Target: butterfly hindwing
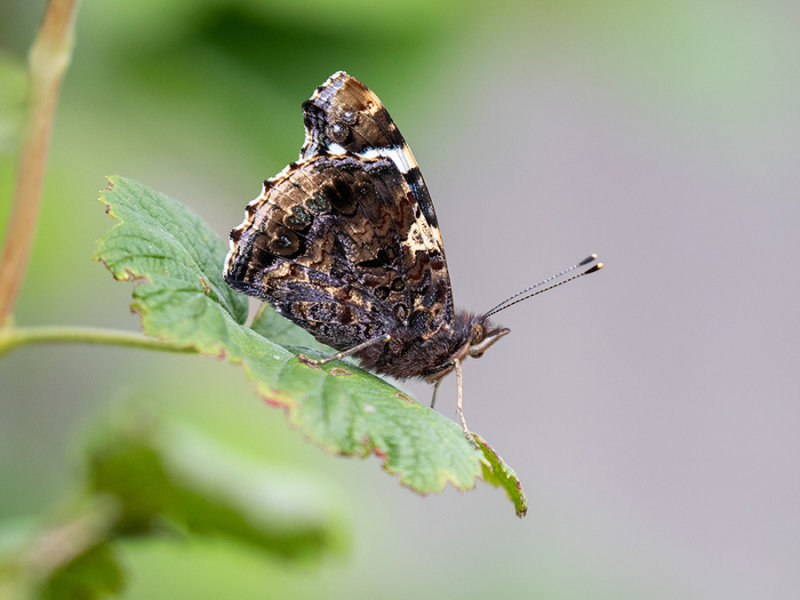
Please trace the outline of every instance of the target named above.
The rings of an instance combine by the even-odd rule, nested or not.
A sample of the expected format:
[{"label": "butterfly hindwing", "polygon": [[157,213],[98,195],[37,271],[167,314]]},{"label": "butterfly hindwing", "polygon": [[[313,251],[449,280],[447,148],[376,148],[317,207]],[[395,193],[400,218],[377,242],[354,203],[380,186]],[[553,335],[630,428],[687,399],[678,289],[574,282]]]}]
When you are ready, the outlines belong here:
[{"label": "butterfly hindwing", "polygon": [[248,205],[246,220],[231,233],[232,249],[226,262],[226,279],[234,287],[272,303],[282,314],[309,330],[321,341],[338,348],[345,348],[398,327],[418,326],[422,332],[438,329],[444,313],[426,309],[435,302],[445,306],[447,288],[432,284],[434,273],[445,270],[443,261],[415,249],[408,241],[419,237],[414,209],[405,180],[390,160],[382,158],[367,160],[350,157],[331,157],[322,155],[299,163],[265,184],[262,194]]}]

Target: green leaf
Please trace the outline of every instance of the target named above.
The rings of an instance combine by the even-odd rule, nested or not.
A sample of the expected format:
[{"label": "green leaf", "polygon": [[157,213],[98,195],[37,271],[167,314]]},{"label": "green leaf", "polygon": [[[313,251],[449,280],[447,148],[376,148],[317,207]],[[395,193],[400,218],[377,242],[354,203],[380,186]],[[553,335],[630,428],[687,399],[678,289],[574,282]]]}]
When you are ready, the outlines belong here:
[{"label": "green leaf", "polygon": [[110,544],[106,543],[100,543],[80,554],[67,564],[53,572],[47,579],[39,597],[49,600],[80,598],[86,599],[116,597],[123,589],[125,575]]},{"label": "green leaf", "polygon": [[212,229],[188,208],[148,188],[127,180],[111,177],[100,199],[107,204],[107,213],[121,222],[99,241],[95,259],[102,261],[118,280],[135,280],[141,283],[134,288],[132,309],[141,314],[143,330],[150,335],[193,347],[200,353],[221,354],[231,345],[231,340],[242,338],[241,325],[246,320],[248,304],[246,298],[232,290],[222,279],[220,257],[226,253],[225,245]]},{"label": "green leaf", "polygon": [[319,342],[308,332],[280,315],[268,304],[262,304],[251,325],[251,329],[260,335],[284,347],[305,351],[311,350],[329,354],[337,351]]},{"label": "green leaf", "polygon": [[528,503],[520,482],[515,473],[483,438],[477,434],[473,434],[484,455],[485,461],[483,465],[483,476],[484,480],[503,489],[515,507],[517,516],[524,517],[527,513]]},{"label": "green leaf", "polygon": [[0,598],[95,599],[120,595],[127,576],[116,554],[121,540],[167,533],[189,533],[217,537],[286,559],[314,559],[343,545],[343,522],[338,510],[330,508],[330,496],[322,484],[283,470],[270,469],[236,454],[198,431],[163,417],[149,407],[139,404],[126,406],[101,422],[94,430],[87,448],[86,494],[61,507],[42,524],[29,520],[4,521],[0,530]]},{"label": "green leaf", "polygon": [[479,476],[496,486],[514,475],[495,454],[492,460],[469,444],[458,425],[426,406],[421,405],[385,381],[347,362],[332,362],[316,368],[296,359],[298,350],[317,356],[321,348],[310,336],[265,306],[250,329],[245,327],[247,298],[232,291],[221,279],[226,246],[203,221],[183,205],[128,179],[112,177],[100,200],[106,204],[108,214],[121,221],[100,240],[95,258],[103,262],[117,279],[135,281],[133,310],[140,312],[144,333],[205,354],[224,356],[232,363],[240,363],[266,403],[284,408],[291,423],[328,451],[343,455],[364,457],[374,453],[382,459],[384,469],[398,476],[401,483],[421,493],[440,492],[448,482],[462,490],[473,488]]},{"label": "green leaf", "polygon": [[125,585],[125,574],[111,543],[114,536],[113,528],[117,513],[113,502],[106,498],[93,497],[69,508],[64,507],[44,524],[28,520],[3,523],[3,528],[0,532],[0,598],[26,598],[65,599],[78,598],[95,599],[118,595]]},{"label": "green leaf", "polygon": [[327,495],[321,485],[305,480],[295,472],[288,473],[264,467],[235,453],[196,430],[157,416],[155,412],[139,406],[119,412],[113,419],[105,422],[90,444],[87,463],[89,487],[93,494],[115,499],[116,513],[115,535],[139,535],[151,533],[165,520],[184,530],[200,534],[221,536],[251,546],[258,550],[290,558],[313,557],[340,544],[340,519],[327,508]]}]

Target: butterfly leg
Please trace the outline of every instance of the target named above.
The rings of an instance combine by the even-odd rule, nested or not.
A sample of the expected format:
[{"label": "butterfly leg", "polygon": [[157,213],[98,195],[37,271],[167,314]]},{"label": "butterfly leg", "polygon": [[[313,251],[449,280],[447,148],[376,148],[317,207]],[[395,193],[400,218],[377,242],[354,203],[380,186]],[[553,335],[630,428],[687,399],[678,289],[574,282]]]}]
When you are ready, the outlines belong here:
[{"label": "butterfly leg", "polygon": [[318,366],[335,360],[339,360],[347,356],[354,354],[375,343],[381,342],[388,343],[391,339],[391,335],[387,334],[373,338],[346,350],[338,352],[335,354],[322,359],[311,359],[303,354],[298,354],[297,357],[300,361],[312,366]]},{"label": "butterfly leg", "polygon": [[480,447],[474,437],[469,430],[467,426],[463,412],[463,382],[461,364],[461,360],[457,359],[454,361],[457,383],[457,410],[465,436],[472,444],[476,448],[480,450]]},{"label": "butterfly leg", "polygon": [[441,378],[440,378],[435,381],[430,406],[433,409],[435,405],[436,398],[438,390],[438,388],[442,380]]}]

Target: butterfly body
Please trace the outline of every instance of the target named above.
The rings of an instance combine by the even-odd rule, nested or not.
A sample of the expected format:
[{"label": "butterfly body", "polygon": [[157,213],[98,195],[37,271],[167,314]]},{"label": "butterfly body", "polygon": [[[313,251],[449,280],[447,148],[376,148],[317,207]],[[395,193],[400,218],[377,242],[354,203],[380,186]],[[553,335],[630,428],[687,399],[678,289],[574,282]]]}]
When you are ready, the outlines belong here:
[{"label": "butterfly body", "polygon": [[247,206],[244,222],[231,232],[231,248],[226,260],[224,278],[232,287],[271,303],[281,314],[309,331],[318,341],[359,358],[364,368],[397,378],[422,377],[435,383],[455,368],[460,379],[460,362],[468,356],[480,356],[488,345],[509,331],[491,325],[484,317],[455,311],[445,256],[434,208],[416,161],[386,109],[371,90],[342,71],[331,76],[303,105],[306,138],[298,160],[264,183],[261,194]]}]

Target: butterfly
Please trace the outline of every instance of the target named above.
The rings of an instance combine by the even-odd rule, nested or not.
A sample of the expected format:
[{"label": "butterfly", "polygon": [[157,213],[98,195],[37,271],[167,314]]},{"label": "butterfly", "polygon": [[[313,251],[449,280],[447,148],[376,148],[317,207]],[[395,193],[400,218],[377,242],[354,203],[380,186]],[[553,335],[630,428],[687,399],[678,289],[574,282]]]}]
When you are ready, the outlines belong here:
[{"label": "butterfly", "polygon": [[[434,384],[433,404],[441,379],[455,370],[457,381],[457,411],[465,436],[475,445],[463,414],[462,362],[468,357],[478,358],[510,329],[493,324],[487,317],[523,299],[524,294],[553,281],[580,267],[594,263],[594,256],[514,296],[482,315],[455,309],[443,244],[433,204],[413,154],[379,98],[361,82],[340,70],[323,83],[303,105],[305,136],[299,159],[265,182],[260,195],[246,206],[245,220],[230,232],[230,250],[225,260],[224,279],[234,288],[271,304],[280,314],[307,330],[320,342],[340,351],[324,360],[300,359],[312,365],[354,355],[367,370],[399,379],[418,377]],[[582,272],[581,276],[603,267],[600,262]]]}]

